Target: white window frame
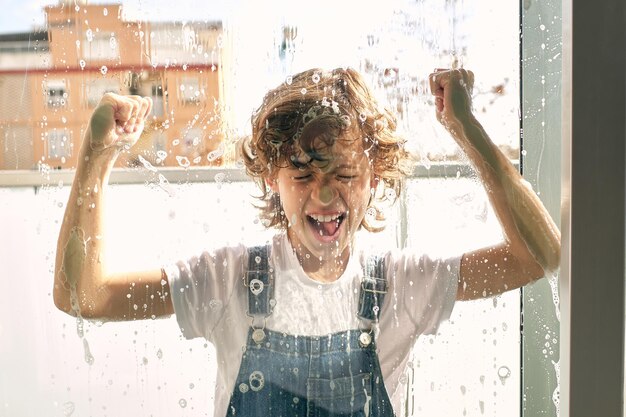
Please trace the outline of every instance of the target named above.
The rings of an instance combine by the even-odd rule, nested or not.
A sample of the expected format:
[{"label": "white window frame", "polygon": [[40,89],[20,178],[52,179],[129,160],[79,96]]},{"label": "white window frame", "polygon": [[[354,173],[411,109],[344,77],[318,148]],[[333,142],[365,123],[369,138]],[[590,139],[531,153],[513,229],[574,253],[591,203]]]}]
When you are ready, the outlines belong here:
[{"label": "white window frame", "polygon": [[560,278],[561,308],[561,417],[593,416],[624,417],[624,380],[625,262],[626,126],[624,122],[626,111],[626,56],[626,26],[624,22],[626,4],[620,1],[602,0],[592,3],[581,0],[563,0],[563,103],[562,124],[563,128],[562,225],[563,247]]}]

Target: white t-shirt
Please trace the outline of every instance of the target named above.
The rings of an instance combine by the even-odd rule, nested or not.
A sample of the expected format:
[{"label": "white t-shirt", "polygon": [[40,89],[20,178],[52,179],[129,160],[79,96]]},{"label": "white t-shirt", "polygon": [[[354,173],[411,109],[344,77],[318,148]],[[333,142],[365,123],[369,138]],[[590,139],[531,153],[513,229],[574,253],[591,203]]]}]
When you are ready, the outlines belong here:
[{"label": "white t-shirt", "polygon": [[[243,277],[248,265],[247,247],[240,245],[216,250],[166,268],[176,317],[185,338],[203,337],[215,345],[218,363],[215,412],[216,417],[225,416],[239,369],[248,331],[252,320],[247,314],[247,290],[243,283]],[[399,383],[415,341],[420,334],[433,334],[441,322],[449,318],[456,298],[460,259],[436,260],[407,250],[384,253],[388,291],[381,311],[377,341],[378,355],[386,388],[393,404],[397,405],[403,393]],[[333,283],[320,283],[309,278],[303,270],[285,233],[274,236],[271,245],[270,265],[274,268],[274,298],[276,302],[272,314],[267,318],[266,329],[301,336],[324,335],[359,328],[357,312],[360,283],[367,255],[355,248],[343,275]]]}]

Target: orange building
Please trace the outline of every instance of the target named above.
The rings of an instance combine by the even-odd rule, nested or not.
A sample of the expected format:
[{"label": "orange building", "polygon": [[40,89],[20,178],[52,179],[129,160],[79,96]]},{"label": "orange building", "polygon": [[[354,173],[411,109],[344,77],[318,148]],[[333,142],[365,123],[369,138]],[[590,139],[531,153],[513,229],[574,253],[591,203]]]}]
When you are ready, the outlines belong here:
[{"label": "orange building", "polygon": [[[56,5],[46,7],[47,32],[36,32],[19,36],[24,56],[16,55],[9,36],[0,38],[0,71],[0,140],[2,147],[0,154],[0,169],[35,169],[42,164],[58,169],[75,167],[79,147],[91,113],[105,92],[152,96],[154,103],[152,117],[137,145],[118,161],[118,165],[125,166],[147,162],[162,166],[219,165],[223,162],[223,135],[220,123],[220,70],[218,66],[221,49],[221,23],[155,23],[124,20],[122,6],[117,4],[93,5],[62,1]],[[36,37],[39,48],[33,48],[32,37]],[[12,59],[5,58],[13,52]]]}]

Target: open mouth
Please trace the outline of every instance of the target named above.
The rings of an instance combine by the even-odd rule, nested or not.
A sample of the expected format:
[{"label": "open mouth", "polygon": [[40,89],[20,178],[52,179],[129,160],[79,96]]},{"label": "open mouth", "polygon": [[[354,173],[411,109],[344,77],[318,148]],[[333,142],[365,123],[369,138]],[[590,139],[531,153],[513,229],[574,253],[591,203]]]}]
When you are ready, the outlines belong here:
[{"label": "open mouth", "polygon": [[316,233],[314,233],[322,238],[334,238],[338,233],[341,225],[346,216],[345,212],[340,214],[324,215],[315,214],[307,215],[307,220]]}]

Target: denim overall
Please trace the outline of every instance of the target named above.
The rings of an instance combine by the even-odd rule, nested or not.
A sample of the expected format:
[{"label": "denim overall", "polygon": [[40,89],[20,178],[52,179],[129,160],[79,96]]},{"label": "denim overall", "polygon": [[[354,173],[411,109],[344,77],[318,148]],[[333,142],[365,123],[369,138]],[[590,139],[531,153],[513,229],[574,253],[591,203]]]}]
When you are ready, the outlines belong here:
[{"label": "denim overall", "polygon": [[263,323],[272,312],[273,274],[268,265],[268,247],[262,246],[249,249],[249,265],[245,280],[248,291],[248,314],[254,319],[248,333],[247,344],[226,416],[260,416],[282,417],[293,416],[324,417],[329,416],[394,417],[393,409],[385,388],[377,355],[374,329],[386,290],[382,258],[374,257],[368,260],[360,290],[358,316],[364,330],[357,329],[321,336],[293,336],[265,329]]}]

